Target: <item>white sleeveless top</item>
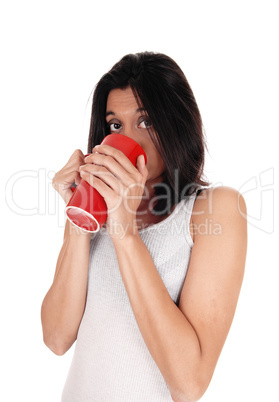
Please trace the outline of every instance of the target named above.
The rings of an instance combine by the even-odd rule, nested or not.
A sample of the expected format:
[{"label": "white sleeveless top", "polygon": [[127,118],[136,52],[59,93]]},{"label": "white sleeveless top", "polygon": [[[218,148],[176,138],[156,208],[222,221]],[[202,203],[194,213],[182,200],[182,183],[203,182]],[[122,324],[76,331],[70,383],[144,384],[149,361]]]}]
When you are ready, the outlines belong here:
[{"label": "white sleeveless top", "polygon": [[[115,251],[111,238],[103,227],[98,233],[92,235],[91,244],[86,308],[79,329],[73,359],[62,396],[62,402],[171,402],[172,399],[166,383],[163,377],[144,342],[133,313],[119,269]],[[178,304],[181,291],[186,275],[193,243],[189,230],[189,225],[196,193],[178,203],[173,212],[164,220],[139,231],[141,237],[152,257],[156,267],[174,303]]]}]

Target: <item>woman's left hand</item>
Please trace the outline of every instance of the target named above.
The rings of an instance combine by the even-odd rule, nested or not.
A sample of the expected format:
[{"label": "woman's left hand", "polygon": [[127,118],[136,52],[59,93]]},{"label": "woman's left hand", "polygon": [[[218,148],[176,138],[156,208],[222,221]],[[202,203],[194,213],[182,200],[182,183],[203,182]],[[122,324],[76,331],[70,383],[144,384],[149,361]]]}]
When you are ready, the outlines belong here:
[{"label": "woman's left hand", "polygon": [[86,164],[80,167],[80,175],[103,196],[107,205],[108,213],[106,224],[106,228],[109,234],[113,238],[122,238],[127,235],[134,234],[136,229],[136,216],[137,210],[141,202],[144,191],[148,173],[145,163],[144,156],[140,155],[137,159],[136,168],[122,152],[108,145],[100,145],[95,147],[90,155],[85,158]]}]

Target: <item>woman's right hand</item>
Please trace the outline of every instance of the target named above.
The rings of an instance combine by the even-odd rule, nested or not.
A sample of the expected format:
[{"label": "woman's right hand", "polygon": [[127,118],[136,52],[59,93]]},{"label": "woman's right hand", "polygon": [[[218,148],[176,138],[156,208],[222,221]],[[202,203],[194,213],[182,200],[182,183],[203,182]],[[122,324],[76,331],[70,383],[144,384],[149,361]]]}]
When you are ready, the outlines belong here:
[{"label": "woman's right hand", "polygon": [[81,179],[79,171],[79,167],[84,164],[85,164],[84,160],[85,156],[80,149],[76,149],[64,167],[59,171],[55,175],[52,181],[52,185],[57,192],[58,192],[65,202],[67,204],[71,197],[73,193],[71,189],[72,184],[74,183],[78,185]]}]

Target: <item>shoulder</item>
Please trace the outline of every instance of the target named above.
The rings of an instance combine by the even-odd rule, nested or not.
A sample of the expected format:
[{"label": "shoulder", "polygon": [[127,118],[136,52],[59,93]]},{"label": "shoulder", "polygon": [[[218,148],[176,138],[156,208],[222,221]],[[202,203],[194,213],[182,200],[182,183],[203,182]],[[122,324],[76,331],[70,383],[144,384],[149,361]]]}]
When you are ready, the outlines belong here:
[{"label": "shoulder", "polygon": [[246,206],[245,201],[242,195],[235,189],[231,187],[223,186],[218,187],[213,187],[204,189],[198,196],[194,205],[193,212],[201,212],[201,210],[206,213],[213,213],[215,209],[226,211],[234,209],[244,212],[246,215]]},{"label": "shoulder", "polygon": [[246,225],[246,217],[247,213],[246,204],[244,198],[236,189],[225,186],[218,187],[213,187],[204,189],[197,198],[194,204],[191,219],[190,229],[193,240],[194,243],[198,236],[204,235],[221,234],[227,226],[239,227],[239,229]]}]

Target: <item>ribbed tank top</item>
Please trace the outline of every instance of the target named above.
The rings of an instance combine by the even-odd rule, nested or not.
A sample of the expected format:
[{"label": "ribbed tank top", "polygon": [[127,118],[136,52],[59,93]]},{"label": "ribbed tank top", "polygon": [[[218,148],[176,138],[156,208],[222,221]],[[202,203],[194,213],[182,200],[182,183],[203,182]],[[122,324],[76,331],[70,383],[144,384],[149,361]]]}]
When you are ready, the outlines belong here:
[{"label": "ribbed tank top", "polygon": [[[171,402],[172,398],[166,383],[154,360],[151,356],[139,330],[119,269],[115,251],[111,238],[103,227],[98,233],[92,235],[90,247],[90,258],[86,307],[79,329],[73,358],[62,396],[62,402]],[[178,304],[181,291],[186,275],[193,243],[189,229],[189,225],[196,193],[177,203],[173,212],[164,220],[139,231],[141,238],[150,252],[156,267],[174,303]]]}]

